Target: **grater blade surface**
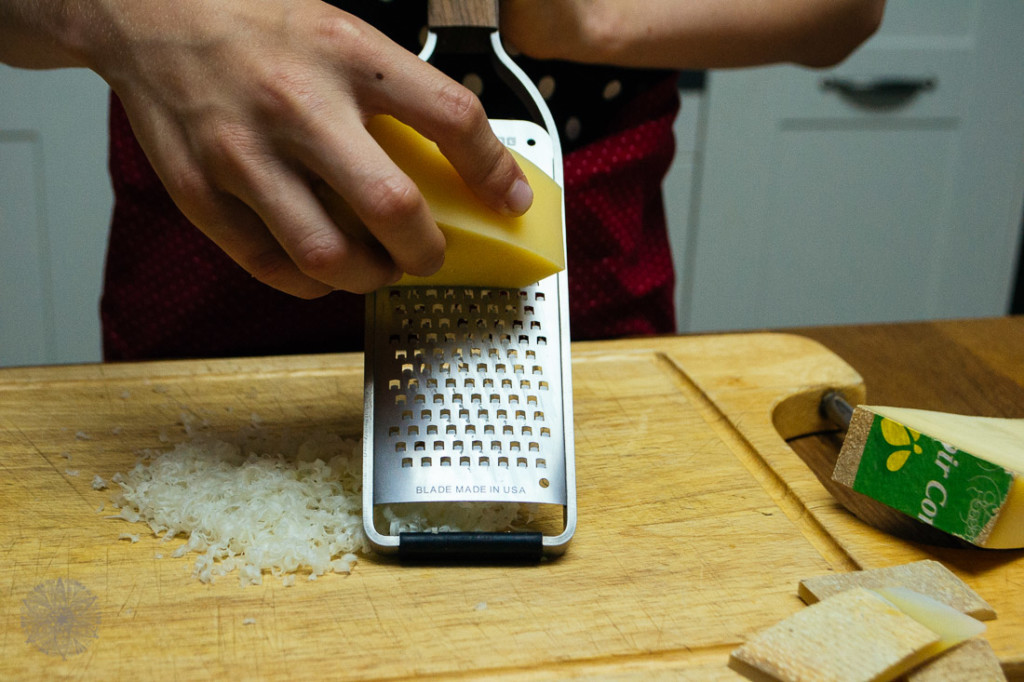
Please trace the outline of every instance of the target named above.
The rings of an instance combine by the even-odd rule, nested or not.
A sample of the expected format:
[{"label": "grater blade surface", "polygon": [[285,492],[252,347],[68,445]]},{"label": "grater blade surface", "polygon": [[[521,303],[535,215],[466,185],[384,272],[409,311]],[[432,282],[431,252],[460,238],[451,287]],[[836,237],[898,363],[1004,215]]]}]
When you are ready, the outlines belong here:
[{"label": "grater blade surface", "polygon": [[561,296],[557,274],[525,289],[444,286],[393,287],[376,292],[368,314],[368,349],[372,349],[372,372],[367,377],[369,428],[372,439],[374,503],[478,501],[567,504],[566,457]]}]

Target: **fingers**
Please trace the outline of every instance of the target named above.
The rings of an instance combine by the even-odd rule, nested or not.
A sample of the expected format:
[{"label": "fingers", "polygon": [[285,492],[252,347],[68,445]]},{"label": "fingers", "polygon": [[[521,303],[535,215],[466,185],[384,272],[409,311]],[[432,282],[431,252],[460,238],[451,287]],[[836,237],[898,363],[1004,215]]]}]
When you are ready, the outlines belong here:
[{"label": "fingers", "polygon": [[[365,293],[398,280],[402,272],[382,248],[353,231],[342,231],[317,199],[305,177],[296,173],[275,158],[266,154],[244,153],[247,145],[229,146],[219,145],[221,167],[216,171],[205,170],[173,143],[173,134],[160,137],[164,143],[153,150],[158,164],[167,174],[164,182],[173,198],[185,215],[232,259],[257,279],[275,288],[301,298],[315,298],[336,289]],[[210,183],[211,178],[221,178],[216,185]]]},{"label": "fingers", "polygon": [[433,275],[444,262],[445,238],[435,222],[426,201],[412,180],[400,170],[358,121],[354,126],[343,126],[338,129],[349,133],[344,135],[333,131],[324,131],[317,137],[324,143],[320,156],[309,159],[313,170],[331,190],[319,192],[321,201],[329,210],[332,219],[346,233],[357,237],[365,235],[381,246],[401,271],[420,276]]},{"label": "fingers", "polygon": [[510,215],[518,215],[526,211],[532,203],[533,195],[525,176],[512,155],[494,134],[479,99],[469,90],[398,46],[393,46],[399,53],[385,55],[391,68],[379,67],[379,60],[372,63],[357,83],[357,96],[365,100],[368,107],[380,113],[391,114],[435,142],[475,194],[495,211]]},{"label": "fingers", "polygon": [[256,279],[276,289],[300,298],[309,299],[320,297],[332,291],[333,287],[303,273],[274,237],[267,230],[262,219],[249,207],[237,198],[227,194],[212,192],[191,192],[188,199],[174,197],[173,185],[168,184],[168,188],[185,215],[228,256]]},{"label": "fingers", "polygon": [[239,197],[224,195],[217,199],[220,215],[207,220],[200,227],[233,259],[260,281],[291,294],[306,298],[322,295],[333,289],[341,289],[357,293],[366,293],[396,281],[404,272],[379,245],[360,238],[356,230],[344,231],[329,215],[304,178],[282,167],[270,172],[264,165],[260,174],[251,176],[231,191]]},{"label": "fingers", "polygon": [[[304,179],[284,169],[252,181],[250,187],[256,191],[245,200],[255,211],[291,260],[304,275],[335,288],[360,293],[367,293],[397,280],[407,268],[401,266],[391,253],[377,244],[361,238],[357,229],[346,230],[329,216]],[[427,225],[432,231],[440,232],[427,214]],[[443,236],[437,250],[443,260]],[[439,261],[429,273],[441,266]]]},{"label": "fingers", "polygon": [[474,192],[492,208],[507,215],[518,215],[524,213],[532,203],[533,194],[524,174],[509,151],[494,135],[482,106],[476,96],[453,80],[439,83],[440,90],[435,99],[435,106],[425,111],[415,111],[405,114],[410,117],[406,122],[415,127],[437,143],[439,148]]},{"label": "fingers", "polygon": [[187,138],[173,120],[160,115],[160,111],[148,101],[120,95],[139,142],[170,196],[183,215],[238,264],[257,279],[277,289],[300,298],[313,299],[328,293],[334,288],[303,273],[268,231],[259,216],[239,199],[214,187],[211,177],[190,151]]},{"label": "fingers", "polygon": [[219,212],[222,218],[207,223],[201,228],[206,235],[233,260],[256,279],[267,285],[298,298],[309,299],[317,298],[333,291],[333,287],[303,273],[292,259],[266,229],[262,220],[247,206],[233,197],[224,196]]}]

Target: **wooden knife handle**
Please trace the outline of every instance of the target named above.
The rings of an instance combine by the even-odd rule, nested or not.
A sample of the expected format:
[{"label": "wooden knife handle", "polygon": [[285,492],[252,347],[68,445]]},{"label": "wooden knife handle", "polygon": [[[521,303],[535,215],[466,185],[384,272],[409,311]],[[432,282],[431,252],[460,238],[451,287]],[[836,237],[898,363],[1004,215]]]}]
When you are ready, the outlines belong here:
[{"label": "wooden knife handle", "polygon": [[446,27],[480,27],[497,29],[498,25],[498,0],[430,0],[428,4],[428,23],[431,28]]}]

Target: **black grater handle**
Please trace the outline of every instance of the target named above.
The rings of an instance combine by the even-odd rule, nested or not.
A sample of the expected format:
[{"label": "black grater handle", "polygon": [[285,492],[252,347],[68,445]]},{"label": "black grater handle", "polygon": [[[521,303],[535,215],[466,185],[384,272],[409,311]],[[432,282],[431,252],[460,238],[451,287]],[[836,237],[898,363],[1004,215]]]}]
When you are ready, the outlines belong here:
[{"label": "black grater handle", "polygon": [[400,533],[398,551],[401,560],[440,562],[536,563],[543,557],[543,535],[538,532],[406,532]]},{"label": "black grater handle", "polygon": [[840,392],[836,390],[829,390],[822,397],[820,403],[820,409],[821,413],[840,429],[845,431],[849,428],[854,409],[847,401],[844,395]]}]

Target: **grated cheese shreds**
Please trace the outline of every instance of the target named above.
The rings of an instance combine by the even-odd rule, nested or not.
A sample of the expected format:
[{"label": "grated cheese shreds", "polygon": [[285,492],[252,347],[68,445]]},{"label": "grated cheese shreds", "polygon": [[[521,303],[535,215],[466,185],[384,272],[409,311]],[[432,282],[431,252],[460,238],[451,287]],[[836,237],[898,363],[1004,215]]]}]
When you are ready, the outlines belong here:
[{"label": "grated cheese shreds", "polygon": [[127,475],[114,477],[122,490],[114,501],[122,510],[122,519],[145,521],[154,533],[168,539],[183,535],[187,541],[172,553],[177,558],[194,551],[201,554],[195,561],[194,573],[203,583],[237,569],[242,584],[261,584],[264,569],[276,575],[305,570],[318,575],[338,569],[345,571],[351,563],[335,559],[369,549],[360,527],[360,472],[353,469],[350,443],[326,437],[302,442],[297,450],[305,456],[288,458],[285,453],[258,453],[225,441],[199,437],[137,464]]},{"label": "grated cheese shreds", "polygon": [[397,535],[403,532],[455,532],[467,530],[493,531],[520,528],[532,521],[535,505],[528,504],[465,502],[383,505],[375,510],[375,523],[378,528],[388,528],[391,535]]},{"label": "grated cheese shreds", "polygon": [[[174,558],[197,552],[192,574],[205,583],[236,570],[241,584],[261,584],[264,571],[280,578],[286,586],[294,584],[294,573],[307,571],[311,580],[328,572],[349,573],[359,553],[368,553],[371,547],[363,532],[361,514],[361,443],[331,434],[317,433],[299,439],[284,437],[272,438],[261,432],[248,431],[234,443],[197,434],[167,451],[147,454],[130,472],[113,476],[121,491],[112,499],[121,512],[112,518],[147,523],[153,533],[167,541],[180,536],[186,541],[173,552]],[[532,504],[387,505],[375,511],[393,534],[405,530],[505,530],[530,521]]]}]

